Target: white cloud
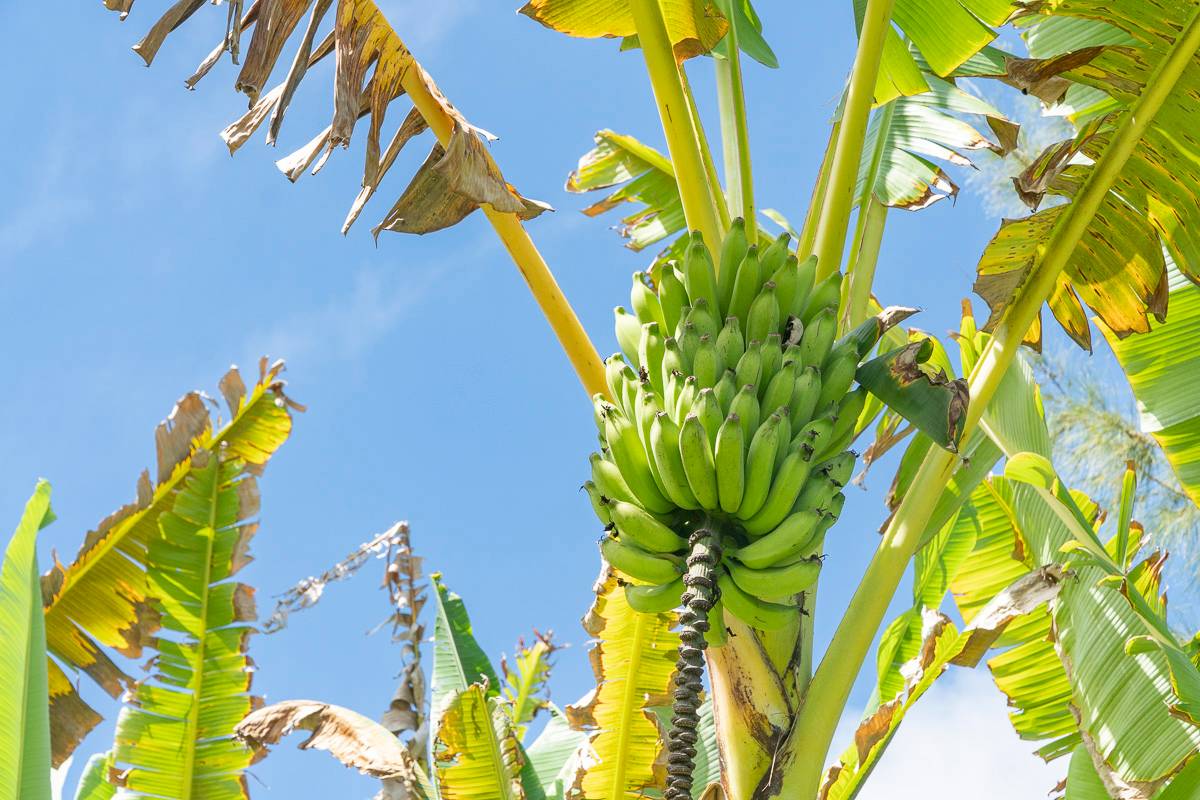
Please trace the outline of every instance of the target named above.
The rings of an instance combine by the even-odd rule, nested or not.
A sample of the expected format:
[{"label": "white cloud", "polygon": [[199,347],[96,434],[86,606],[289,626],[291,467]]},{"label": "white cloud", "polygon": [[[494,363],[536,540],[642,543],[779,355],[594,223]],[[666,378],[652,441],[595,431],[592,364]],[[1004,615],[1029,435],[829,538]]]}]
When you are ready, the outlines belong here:
[{"label": "white cloud", "polygon": [[[974,800],[1042,799],[1066,773],[1066,759],[1047,765],[1033,753],[1036,744],[1020,740],[1009,723],[1004,699],[983,667],[971,671],[952,668],[911,710],[859,796],[859,800],[945,800],[968,797]],[[834,743],[835,753],[849,744],[857,719],[844,718]]]}]

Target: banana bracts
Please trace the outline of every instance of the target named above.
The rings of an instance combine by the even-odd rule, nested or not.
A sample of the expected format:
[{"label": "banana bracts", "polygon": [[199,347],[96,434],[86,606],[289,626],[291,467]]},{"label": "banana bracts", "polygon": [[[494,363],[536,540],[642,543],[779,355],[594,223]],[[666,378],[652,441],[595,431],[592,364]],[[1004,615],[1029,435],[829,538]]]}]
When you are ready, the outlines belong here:
[{"label": "banana bracts", "polygon": [[720,248],[716,263],[698,235],[685,244],[681,262],[659,262],[650,273],[634,273],[629,308],[616,310],[616,332],[621,351],[605,362],[610,399],[595,398],[603,452],[592,457],[592,475],[585,487],[606,532],[600,546],[607,562],[628,578],[627,598],[634,609],[652,614],[678,607],[685,596],[692,542],[701,530],[715,531],[723,543],[713,567],[715,602],[754,627],[769,630],[786,623],[795,612],[794,595],[812,588],[820,572],[820,546],[845,501],[841,491],[853,468],[856,454],[848,450],[867,397],[863,388],[853,389],[855,371],[887,327],[876,318],[838,339],[837,319],[841,274],[815,282],[815,259],[797,260],[786,233],[761,249],[747,245],[744,222],[737,220]]}]

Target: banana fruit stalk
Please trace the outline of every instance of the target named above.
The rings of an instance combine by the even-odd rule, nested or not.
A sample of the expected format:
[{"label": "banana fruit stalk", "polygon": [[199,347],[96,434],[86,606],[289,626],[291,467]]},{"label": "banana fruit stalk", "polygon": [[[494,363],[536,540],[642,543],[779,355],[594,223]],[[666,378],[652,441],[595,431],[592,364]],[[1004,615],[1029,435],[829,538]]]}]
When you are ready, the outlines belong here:
[{"label": "banana fruit stalk", "polygon": [[795,596],[813,587],[820,573],[823,538],[840,513],[856,454],[847,449],[856,435],[867,392],[854,386],[856,369],[887,328],[905,317],[884,313],[838,339],[837,312],[842,278],[838,272],[815,284],[815,259],[796,260],[786,233],[761,249],[747,244],[744,221],[735,220],[715,260],[698,234],[691,234],[681,262],[659,262],[650,273],[634,273],[629,311],[619,307],[614,315],[620,351],[605,362],[610,399],[594,398],[602,452],[593,455],[591,478],[584,487],[606,531],[600,545],[605,560],[627,579],[626,594],[632,608],[649,614],[682,607],[679,676],[668,756],[667,800],[690,798],[695,716],[705,647],[723,643],[720,607],[757,629],[770,631],[795,621]]}]

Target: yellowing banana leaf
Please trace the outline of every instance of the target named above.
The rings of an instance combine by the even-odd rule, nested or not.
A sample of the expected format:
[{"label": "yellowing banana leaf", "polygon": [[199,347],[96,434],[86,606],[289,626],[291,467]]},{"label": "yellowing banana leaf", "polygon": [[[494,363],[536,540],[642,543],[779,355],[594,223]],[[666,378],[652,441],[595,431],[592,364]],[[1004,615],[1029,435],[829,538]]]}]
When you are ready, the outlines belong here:
[{"label": "yellowing banana leaf", "polygon": [[295,730],[309,731],[310,735],[298,748],[325,750],[343,764],[382,781],[383,789],[381,800],[431,800],[436,796],[427,776],[423,774],[413,757],[397,737],[377,722],[342,707],[306,700],[293,700],[274,704],[254,711],[237,725],[236,736],[263,756],[268,747]]},{"label": "yellowing banana leaf", "polygon": [[51,743],[47,707],[48,690],[44,620],[39,608],[40,591],[38,577],[36,542],[38,532],[55,518],[50,507],[50,484],[39,481],[6,548],[0,570],[0,755],[0,797],[4,800],[50,800]]},{"label": "yellowing banana leaf", "polygon": [[[291,431],[290,407],[301,408],[286,397],[280,377],[283,361],[270,366],[262,359],[259,380],[249,394],[236,368],[229,371],[218,384],[229,408],[230,422],[216,429],[199,391],[187,394],[176,405],[169,418],[157,427],[155,436],[158,460],[156,485],[145,471],[137,483],[137,500],[115,511],[88,534],[74,562],[68,566],[57,564],[42,578],[47,646],[50,652],[51,722],[55,764],[61,764],[99,718],[79,697],[62,668],[84,670],[114,697],[133,684],[105,653],[107,647],[130,657],[138,657],[163,622],[158,592],[177,588],[155,583],[152,573],[162,567],[150,550],[163,535],[159,526],[196,470],[208,468],[213,459],[238,459],[249,473],[257,473]],[[212,554],[224,560],[223,572],[231,575],[249,561],[247,548],[257,526],[249,522],[219,537],[221,548]],[[258,512],[252,481],[240,488],[247,518]],[[234,645],[239,639],[232,634],[223,634]]]},{"label": "yellowing banana leaf", "polygon": [[526,762],[509,713],[495,696],[489,697],[485,684],[475,683],[464,690],[456,691],[445,705],[434,733],[433,755],[436,768],[439,797],[443,800],[523,800],[526,796],[520,778]]},{"label": "yellowing banana leaf", "polygon": [[1151,332],[1137,336],[1122,338],[1101,327],[1128,379],[1138,402],[1141,429],[1155,437],[1191,499],[1200,505],[1200,405],[1197,401],[1196,388],[1200,379],[1200,288],[1189,282],[1177,270],[1171,270],[1169,278],[1169,317],[1164,323],[1151,323]]},{"label": "yellowing banana leaf", "polygon": [[[946,77],[996,38],[996,32],[991,28],[1007,22],[1018,4],[1009,0],[896,0],[892,14],[892,21],[915,47],[937,76]],[[892,29],[886,36],[880,71],[875,90],[875,102],[880,105],[900,96],[919,94],[928,88],[920,67],[899,33]],[[860,27],[867,0],[854,0],[855,21]]]},{"label": "yellowing banana leaf", "polygon": [[686,222],[672,164],[666,156],[632,137],[603,129],[594,135],[595,147],[581,157],[577,168],[568,176],[566,187],[568,192],[580,193],[621,187],[598,202],[584,209],[585,214],[593,217],[610,211],[627,202],[646,206],[623,218],[618,231],[622,237],[628,239],[627,248],[639,251],[684,229]]},{"label": "yellowing banana leaf", "polygon": [[[332,0],[281,0],[251,3],[243,12],[243,0],[231,0],[220,13],[227,15],[227,33],[185,83],[193,88],[228,51],[236,64],[243,36],[250,37],[234,87],[249,97],[250,109],[220,134],[234,153],[270,118],[267,142],[274,145],[286,112],[303,78],[331,54],[335,54],[331,90],[332,122],[303,147],[278,162],[280,168],[293,182],[311,166],[317,172],[337,147],[347,148],[359,119],[369,117],[362,185],[343,226],[343,233],[353,224],[409,140],[424,131],[431,122],[413,108],[383,146],[384,117],[391,104],[414,85],[426,89],[452,124],[452,133],[445,146],[435,143],[427,159],[376,230],[424,233],[455,225],[482,204],[530,220],[550,207],[521,196],[503,177],[480,137],[486,133],[473,126],[447,101],[372,0]],[[172,5],[134,49],[150,65],[169,32],[183,24],[205,4],[191,0],[182,0]],[[283,56],[284,46],[304,22],[296,52],[283,62],[291,64],[283,81],[269,89],[264,88]],[[115,0],[106,4],[126,17],[132,5],[131,0]]]},{"label": "yellowing banana leaf", "polygon": [[589,747],[573,788],[589,800],[613,800],[643,796],[648,791],[663,789],[667,773],[662,759],[663,743],[651,709],[670,705],[669,693],[675,670],[679,638],[672,630],[676,620],[673,614],[640,614],[630,608],[614,573],[607,567],[596,583],[596,600],[584,620],[584,627],[595,642],[590,656],[598,686],[577,704],[565,709],[573,728],[588,733]]},{"label": "yellowing banana leaf", "polygon": [[572,729],[564,712],[553,704],[547,704],[550,718],[546,726],[534,742],[527,747],[526,752],[529,764],[540,783],[547,800],[566,800],[566,793],[573,783],[588,738],[586,734]]},{"label": "yellowing banana leaf", "polygon": [[[1200,90],[1200,66],[1193,57],[1178,76],[1155,76],[1157,68],[1166,61],[1196,12],[1193,3],[1148,3],[1143,0],[1082,1],[1030,4],[1021,14],[1038,22],[1045,17],[1084,20],[1117,28],[1125,37],[1108,37],[1121,44],[1098,44],[1076,31],[1089,45],[1079,50],[1024,65],[1042,80],[1064,79],[1102,92],[1114,100],[1114,113],[1091,117],[1073,140],[1052,146],[1017,181],[1025,202],[1036,208],[1045,193],[1072,199],[1092,171],[1086,163],[1098,161],[1151,79],[1169,93],[1116,179],[1109,194],[1074,253],[1064,275],[1071,285],[1061,284],[1050,304],[1057,319],[1082,346],[1089,346],[1090,338],[1081,299],[1119,336],[1149,330],[1148,314],[1161,318],[1166,311],[1167,278],[1161,250],[1165,249],[1185,276],[1200,276],[1200,212],[1194,199],[1200,188],[1200,149],[1191,134],[1200,123],[1200,108],[1194,100]],[[1018,222],[1006,222],[980,263],[978,290],[992,308],[994,324],[1024,282],[1036,257],[1034,249],[1060,221],[1062,208],[1050,208]]]},{"label": "yellowing banana leaf", "polygon": [[[519,12],[552,29],[571,36],[586,38],[622,38],[636,35],[636,25],[628,0],[529,0]],[[725,34],[728,24],[712,0],[662,0],[661,9],[677,60],[681,61],[710,51]]]}]

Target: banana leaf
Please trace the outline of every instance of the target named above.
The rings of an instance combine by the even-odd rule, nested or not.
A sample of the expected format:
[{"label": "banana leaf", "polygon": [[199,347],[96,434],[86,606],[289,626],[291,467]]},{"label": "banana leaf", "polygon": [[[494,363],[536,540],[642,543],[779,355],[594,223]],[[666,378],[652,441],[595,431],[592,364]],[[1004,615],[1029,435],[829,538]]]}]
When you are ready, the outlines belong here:
[{"label": "banana leaf", "polygon": [[38,532],[55,518],[50,507],[50,484],[39,480],[8,545],[0,569],[0,681],[0,797],[4,800],[51,800],[50,771],[51,767],[49,718],[47,713],[48,679],[46,667],[44,618],[39,609],[40,589],[38,579],[36,543]]},{"label": "banana leaf", "polygon": [[85,764],[76,789],[75,800],[112,800],[117,791],[117,787],[109,780],[109,775],[115,766],[111,752],[93,754]]},{"label": "banana leaf", "polygon": [[[384,146],[382,137],[385,116],[392,103],[406,93],[405,81],[419,80],[438,107],[436,125],[449,119],[452,131],[446,148],[436,142],[419,170],[374,231],[424,233],[453,226],[484,204],[529,220],[549,209],[546,204],[523,197],[504,178],[482,140],[491,136],[470,124],[444,97],[373,0],[335,0],[305,0],[253,3],[243,10],[243,0],[233,0],[216,12],[226,18],[226,34],[185,83],[191,89],[228,53],[232,62],[241,66],[234,87],[249,98],[250,109],[220,133],[233,154],[270,118],[267,141],[274,145],[291,101],[308,72],[334,53],[331,123],[298,150],[276,163],[292,182],[311,167],[316,173],[336,149],[347,148],[359,119],[369,117],[361,188],[341,229],[346,232],[356,220],[408,142],[432,124],[414,107]],[[174,3],[133,49],[150,65],[169,34],[187,22],[205,3],[188,1]],[[284,81],[269,89],[265,86],[280,61],[290,65]],[[127,17],[133,0],[108,0],[105,5]],[[294,55],[284,58],[283,50],[290,37],[303,29]],[[250,39],[239,61],[243,37]]]},{"label": "banana leaf", "polygon": [[[1091,345],[1084,303],[1119,337],[1149,331],[1151,316],[1161,321],[1166,313],[1167,277],[1164,249],[1185,276],[1195,279],[1200,273],[1200,211],[1193,199],[1200,190],[1200,152],[1191,134],[1200,122],[1200,107],[1193,101],[1200,89],[1200,64],[1193,57],[1174,82],[1155,73],[1171,54],[1197,11],[1191,3],[1148,3],[1143,0],[1078,0],[1069,3],[1033,4],[1021,12],[1025,20],[1044,23],[1048,19],[1084,20],[1118,29],[1124,36],[1098,40],[1074,30],[1089,46],[1053,58],[1026,60],[1021,69],[1061,83],[1061,95],[1072,83],[1096,89],[1113,99],[1112,113],[1089,117],[1074,139],[1051,146],[1016,179],[1019,194],[1031,208],[1038,208],[1046,194],[1073,200],[1112,139],[1151,80],[1169,91],[1082,237],[1049,304],[1056,319],[1083,348]],[[989,327],[997,322],[1040,257],[1037,248],[1064,215],[1062,206],[1042,210],[1023,220],[1006,221],[980,261],[976,290],[993,309]],[[1040,327],[1035,325],[1026,337],[1032,344],[1040,340]]]},{"label": "banana leaf", "polygon": [[[145,471],[138,481],[135,501],[116,510],[88,534],[74,561],[68,566],[57,564],[42,578],[47,646],[53,658],[49,663],[50,707],[54,766],[59,766],[100,718],[79,696],[64,669],[84,671],[115,698],[134,683],[108,656],[106,647],[132,658],[140,657],[162,623],[157,591],[173,587],[156,585],[153,573],[164,566],[152,561],[151,547],[161,537],[160,522],[174,507],[181,490],[198,469],[209,466],[214,460],[238,459],[250,473],[259,473],[272,453],[289,435],[292,422],[289,408],[302,408],[286,397],[280,377],[283,361],[268,367],[265,359],[261,362],[259,379],[249,394],[236,368],[229,371],[219,384],[229,410],[230,422],[215,428],[200,392],[186,394],[155,432],[158,461],[156,484]],[[248,522],[220,554],[233,572],[248,562],[247,546],[257,527]],[[245,482],[246,502],[252,501],[253,482]]]},{"label": "banana leaf", "polygon": [[579,768],[579,761],[587,741],[587,734],[572,729],[564,712],[553,704],[549,704],[550,719],[543,731],[526,750],[530,765],[541,784],[547,800],[566,800],[567,793]]},{"label": "banana leaf", "polygon": [[[574,37],[589,38],[625,38],[637,34],[633,13],[627,0],[529,0],[518,11],[551,29]],[[709,52],[725,34],[729,24],[711,0],[664,0],[660,6],[676,57],[680,61]]]},{"label": "banana leaf", "polygon": [[1102,329],[1129,381],[1138,402],[1141,430],[1152,434],[1162,448],[1185,490],[1195,503],[1200,504],[1200,403],[1196,403],[1196,388],[1200,373],[1200,288],[1189,282],[1176,270],[1172,269],[1169,278],[1169,317],[1165,323],[1152,323],[1149,333],[1122,339],[1107,328]]},{"label": "banana leaf", "polygon": [[596,583],[596,600],[584,620],[584,627],[596,642],[590,654],[597,686],[587,697],[565,710],[574,729],[586,732],[589,738],[589,751],[572,788],[590,800],[608,800],[663,789],[667,773],[662,757],[663,743],[651,709],[670,705],[669,693],[674,675],[679,637],[673,632],[674,614],[642,614],[631,610],[614,573],[607,567]]}]

